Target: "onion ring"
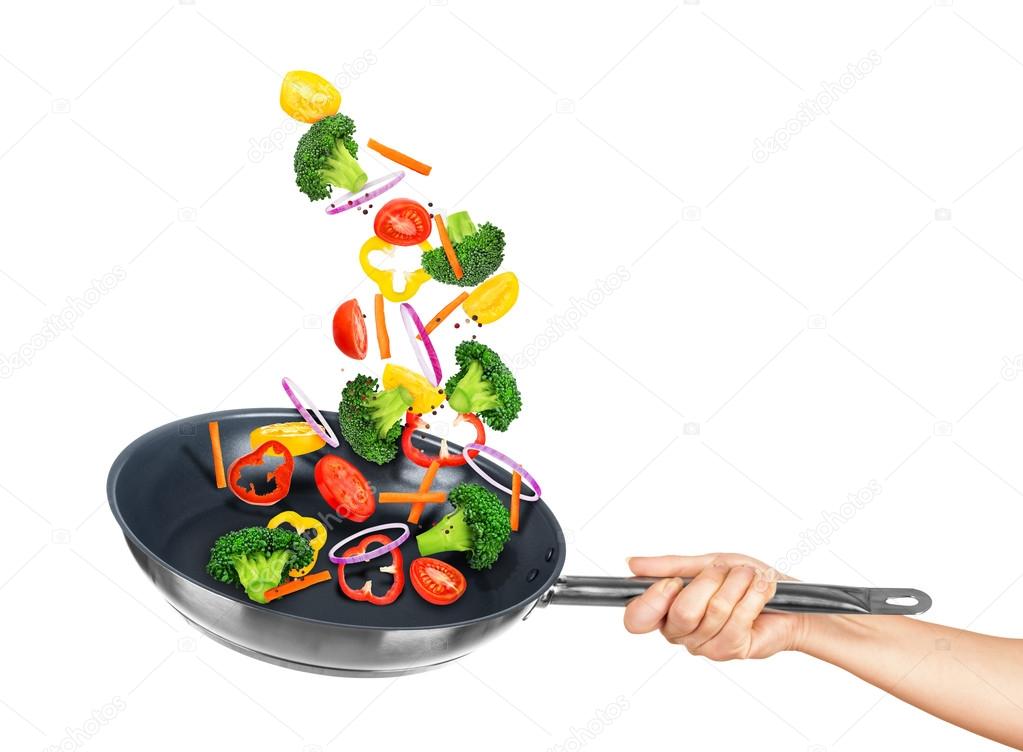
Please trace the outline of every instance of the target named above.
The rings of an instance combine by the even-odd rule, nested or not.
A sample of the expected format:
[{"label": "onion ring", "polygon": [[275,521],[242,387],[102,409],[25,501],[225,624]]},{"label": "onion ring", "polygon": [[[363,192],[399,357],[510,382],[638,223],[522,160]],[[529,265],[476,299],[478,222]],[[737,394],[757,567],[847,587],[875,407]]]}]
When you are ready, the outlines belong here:
[{"label": "onion ring", "polygon": [[[409,339],[416,354],[422,372],[433,386],[439,386],[442,376],[442,372],[438,355],[420,318],[412,306],[407,303],[401,303],[401,314]],[[421,341],[422,347],[417,344]]]},{"label": "onion ring", "polygon": [[405,177],[405,172],[399,170],[368,182],[358,191],[350,192],[338,198],[332,198],[325,212],[330,215],[338,214],[357,207],[391,189]]},{"label": "onion ring", "polygon": [[467,465],[491,485],[511,495],[511,489],[499,483],[476,464],[472,456],[473,452],[485,454],[519,473],[533,491],[532,496],[519,495],[521,501],[537,501],[540,497],[540,488],[534,477],[519,464],[506,455],[487,445],[476,443],[471,443],[463,446],[462,453]]},{"label": "onion ring", "polygon": [[[306,395],[303,390],[288,377],[284,377],[281,382],[284,390],[301,416],[319,437],[332,447],[337,448],[340,443],[329,424],[319,410]],[[309,405],[316,418],[311,415],[305,404]]]},{"label": "onion ring", "polygon": [[[334,564],[350,564],[368,561],[383,555],[397,548],[409,538],[410,532],[408,525],[401,523],[386,523],[361,530],[334,545],[328,553],[328,559]],[[371,533],[399,528],[403,531],[398,537],[389,543],[385,544],[366,552],[348,557],[336,556],[335,552],[353,542]]]}]

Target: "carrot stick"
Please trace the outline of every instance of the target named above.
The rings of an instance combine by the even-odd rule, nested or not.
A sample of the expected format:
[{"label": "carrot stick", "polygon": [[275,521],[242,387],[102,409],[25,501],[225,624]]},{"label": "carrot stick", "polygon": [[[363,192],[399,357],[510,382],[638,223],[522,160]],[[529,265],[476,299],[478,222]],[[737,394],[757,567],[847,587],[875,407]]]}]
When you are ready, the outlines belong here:
[{"label": "carrot stick", "polygon": [[[428,492],[440,467],[439,461],[436,460],[431,463],[424,476],[420,484],[419,492],[424,493]],[[418,524],[422,513],[425,507],[425,503],[416,503],[412,505],[407,521],[410,523]]]},{"label": "carrot stick", "polygon": [[377,340],[381,359],[386,359],[391,357],[389,336],[387,330],[384,309],[384,298],[382,294],[376,294],[374,302],[375,322]]},{"label": "carrot stick", "polygon": [[381,144],[370,137],[367,147],[376,151],[386,158],[416,172],[427,176],[431,173],[432,167],[410,157],[394,149]]},{"label": "carrot stick", "polygon": [[446,256],[456,278],[460,280],[463,276],[463,271],[449,237],[441,216],[438,212],[434,217],[442,245],[445,251]]},{"label": "carrot stick", "polygon": [[[463,302],[468,298],[468,292],[463,292],[454,299],[434,315],[425,325],[425,329],[427,334],[431,333]],[[417,339],[421,338],[417,334]]]},{"label": "carrot stick", "polygon": [[432,503],[443,503],[447,498],[447,494],[443,492],[380,492],[378,499],[379,503],[407,503],[411,502],[419,504]]},{"label": "carrot stick", "polygon": [[268,602],[289,594],[305,589],[311,586],[331,579],[331,574],[327,569],[316,573],[297,578],[265,591],[264,598]]},{"label": "carrot stick", "polygon": [[208,426],[212,447],[216,487],[222,489],[227,487],[218,422],[213,420]]},{"label": "carrot stick", "polygon": [[517,531],[519,526],[520,498],[522,476],[517,472],[513,472],[512,476],[510,517],[511,531]]}]

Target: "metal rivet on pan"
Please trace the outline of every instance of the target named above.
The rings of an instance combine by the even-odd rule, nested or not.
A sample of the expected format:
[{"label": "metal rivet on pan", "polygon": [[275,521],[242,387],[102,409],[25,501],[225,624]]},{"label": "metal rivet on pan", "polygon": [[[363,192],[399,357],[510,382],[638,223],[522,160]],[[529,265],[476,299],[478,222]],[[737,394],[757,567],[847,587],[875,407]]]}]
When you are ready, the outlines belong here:
[{"label": "metal rivet on pan", "polygon": [[547,551],[545,555],[545,561],[549,562],[552,560],[554,553],[554,548],[552,547],[547,550]]},{"label": "metal rivet on pan", "polygon": [[539,570],[533,567],[527,574],[527,582],[531,582],[539,575]]}]

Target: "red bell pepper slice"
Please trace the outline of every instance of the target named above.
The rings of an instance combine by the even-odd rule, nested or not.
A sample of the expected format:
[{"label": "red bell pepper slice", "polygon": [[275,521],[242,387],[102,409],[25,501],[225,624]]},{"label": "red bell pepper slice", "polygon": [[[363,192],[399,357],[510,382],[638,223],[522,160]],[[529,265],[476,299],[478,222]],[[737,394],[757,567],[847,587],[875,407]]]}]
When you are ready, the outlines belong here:
[{"label": "red bell pepper slice", "polygon": [[[404,588],[405,578],[403,567],[403,558],[399,548],[394,548],[390,553],[392,560],[391,565],[380,569],[389,572],[394,576],[391,586],[381,597],[373,594],[371,581],[367,580],[361,589],[352,589],[347,583],[345,576],[345,564],[339,565],[338,578],[340,588],[345,595],[355,601],[366,601],[373,605],[382,606],[392,603],[400,594]],[[342,558],[365,553],[369,545],[373,543],[384,545],[391,542],[390,538],[383,534],[374,534],[363,539],[357,544],[344,551]]]},{"label": "red bell pepper slice", "polygon": [[[241,500],[254,505],[265,506],[274,504],[288,495],[295,465],[293,455],[282,442],[271,440],[262,444],[252,452],[236,459],[230,466],[228,472],[228,487]],[[283,462],[276,468],[267,474],[267,480],[275,482],[275,487],[269,492],[261,494],[256,491],[254,484],[250,482],[247,488],[242,488],[239,484],[243,468],[263,465],[264,454],[272,453],[283,456]]]},{"label": "red bell pepper slice", "polygon": [[[444,458],[429,455],[414,446],[412,442],[413,433],[419,426],[422,417],[409,411],[406,415],[406,424],[402,436],[402,448],[405,455],[408,459],[419,466],[427,468],[436,460],[442,467],[463,466],[466,462],[465,457],[460,453],[450,455]],[[475,414],[469,413],[463,413],[460,418],[474,426],[476,433],[475,443],[485,444],[485,429],[483,424]],[[469,452],[474,460],[479,450],[473,450]]]}]

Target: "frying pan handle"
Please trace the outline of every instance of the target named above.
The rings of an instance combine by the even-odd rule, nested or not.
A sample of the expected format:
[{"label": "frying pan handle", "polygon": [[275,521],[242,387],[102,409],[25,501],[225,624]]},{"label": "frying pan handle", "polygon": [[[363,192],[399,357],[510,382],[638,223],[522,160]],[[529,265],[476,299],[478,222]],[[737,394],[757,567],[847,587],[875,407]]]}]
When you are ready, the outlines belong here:
[{"label": "frying pan handle", "polygon": [[[862,614],[911,615],[923,613],[931,607],[931,598],[920,590],[904,588],[873,588],[815,584],[791,581],[779,581],[777,585],[776,594],[767,604],[766,611],[829,614]],[[589,576],[581,577],[565,576],[558,579],[554,586],[543,595],[537,605],[542,607],[551,604],[602,606],[623,606],[662,578],[640,577],[609,577]],[[691,578],[682,578],[686,585]]]}]

